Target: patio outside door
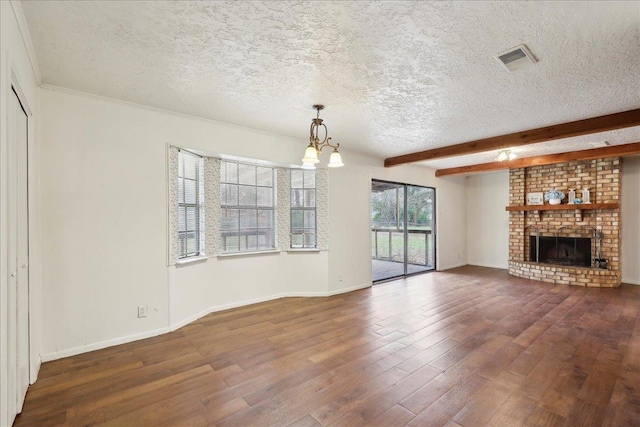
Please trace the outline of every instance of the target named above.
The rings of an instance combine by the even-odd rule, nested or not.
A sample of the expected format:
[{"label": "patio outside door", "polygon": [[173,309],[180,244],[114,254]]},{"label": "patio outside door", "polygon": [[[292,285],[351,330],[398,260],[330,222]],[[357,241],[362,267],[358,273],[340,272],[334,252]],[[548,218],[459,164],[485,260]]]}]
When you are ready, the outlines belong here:
[{"label": "patio outside door", "polygon": [[372,180],[371,194],[372,242],[372,272],[374,282],[435,270],[435,189],[431,188],[377,180]]}]

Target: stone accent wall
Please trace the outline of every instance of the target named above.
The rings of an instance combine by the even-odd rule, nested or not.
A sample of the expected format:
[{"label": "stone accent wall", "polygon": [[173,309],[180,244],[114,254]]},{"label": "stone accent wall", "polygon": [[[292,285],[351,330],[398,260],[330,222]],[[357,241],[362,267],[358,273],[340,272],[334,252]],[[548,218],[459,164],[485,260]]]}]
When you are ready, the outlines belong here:
[{"label": "stone accent wall", "polygon": [[[509,273],[521,277],[561,284],[565,284],[594,287],[617,287],[621,279],[620,256],[621,245],[620,232],[620,208],[578,211],[570,210],[546,211],[511,211],[509,223]],[[515,169],[510,169],[510,205],[525,205],[527,192],[546,192],[555,188],[567,194],[569,189],[576,189],[576,197],[581,197],[581,189],[589,188],[591,203],[619,203],[621,193],[620,178],[621,158],[600,158],[602,159],[568,162],[558,164]],[[529,262],[529,236],[538,233],[542,236],[553,236],[563,227],[568,227],[579,236],[593,237],[593,229],[604,234],[600,253],[608,262],[607,270],[594,267],[571,267]],[[592,259],[598,255],[596,241],[592,238]]]}]

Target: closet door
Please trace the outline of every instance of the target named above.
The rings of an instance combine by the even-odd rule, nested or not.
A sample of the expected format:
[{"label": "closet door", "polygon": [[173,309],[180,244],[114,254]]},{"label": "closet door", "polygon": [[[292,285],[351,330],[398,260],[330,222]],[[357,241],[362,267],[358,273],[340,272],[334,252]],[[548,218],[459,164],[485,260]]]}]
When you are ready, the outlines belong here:
[{"label": "closet door", "polygon": [[28,147],[27,143],[28,133],[28,118],[16,93],[12,91],[11,96],[9,151],[9,192],[8,205],[9,213],[8,218],[9,258],[8,262],[9,270],[9,357],[9,366],[16,366],[9,371],[15,373],[15,378],[9,378],[10,392],[14,392],[16,396],[16,403],[15,412],[20,413],[29,383],[29,247],[28,200]]}]

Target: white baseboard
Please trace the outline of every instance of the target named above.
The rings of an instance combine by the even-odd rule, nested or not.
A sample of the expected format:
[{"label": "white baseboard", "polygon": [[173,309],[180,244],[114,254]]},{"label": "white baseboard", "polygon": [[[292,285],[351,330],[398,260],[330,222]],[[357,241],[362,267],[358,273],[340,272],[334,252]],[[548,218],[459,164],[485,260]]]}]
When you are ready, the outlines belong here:
[{"label": "white baseboard", "polygon": [[508,269],[508,265],[500,265],[488,263],[470,262],[469,261],[468,265],[478,266],[483,267],[499,269],[506,270]]},{"label": "white baseboard", "polygon": [[59,351],[45,354],[42,355],[42,361],[46,362],[72,356],[113,346],[152,337],[170,332],[170,328],[160,328],[154,330],[138,333],[103,341]]},{"label": "white baseboard", "polygon": [[170,331],[174,331],[203,317],[211,313],[245,306],[282,298],[284,294],[278,294],[274,295],[235,302],[211,307],[174,323],[169,327]]},{"label": "white baseboard", "polygon": [[640,278],[637,278],[623,277],[621,281],[623,283],[635,285],[640,285]]},{"label": "white baseboard", "polygon": [[354,291],[366,288],[371,286],[371,284],[364,284],[328,292],[287,292],[264,297],[226,304],[211,307],[196,314],[188,317],[173,324],[170,328],[172,332],[207,315],[212,313],[269,301],[283,298],[296,297],[326,297]]},{"label": "white baseboard", "polygon": [[179,321],[169,327],[157,329],[107,340],[42,355],[41,361],[46,362],[55,360],[105,348],[156,336],[177,330],[211,313],[250,305],[283,298],[294,297],[326,297],[371,287],[371,283],[361,285],[327,292],[289,292],[232,303],[215,306],[202,311]]},{"label": "white baseboard", "polygon": [[440,266],[438,271],[442,271],[460,267],[461,267],[469,264],[466,263],[457,263],[459,264],[455,264],[447,266]]},{"label": "white baseboard", "polygon": [[354,291],[363,289],[368,288],[372,286],[372,283],[364,283],[366,284],[357,285],[352,287],[346,288],[341,289],[328,292],[325,296],[331,296],[340,294]]},{"label": "white baseboard", "polygon": [[41,356],[37,356],[36,361],[35,371],[34,372],[30,372],[30,385],[33,385],[37,380],[38,375],[42,362],[43,361]]}]

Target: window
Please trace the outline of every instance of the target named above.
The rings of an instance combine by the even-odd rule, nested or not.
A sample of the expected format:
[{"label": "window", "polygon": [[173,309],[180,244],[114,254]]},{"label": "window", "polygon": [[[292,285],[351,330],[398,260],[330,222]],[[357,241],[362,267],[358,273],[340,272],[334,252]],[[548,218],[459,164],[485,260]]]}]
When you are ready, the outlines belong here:
[{"label": "window", "polygon": [[194,154],[182,150],[178,151],[178,258],[184,258],[204,255],[204,212],[203,169],[203,158]]},{"label": "window", "polygon": [[221,240],[223,252],[249,252],[275,249],[274,192],[274,168],[240,163],[222,160],[221,165],[221,186],[220,190],[221,214]]},{"label": "window", "polygon": [[316,213],[316,176],[315,171],[311,170],[293,169],[291,173],[291,248],[317,248]]}]

